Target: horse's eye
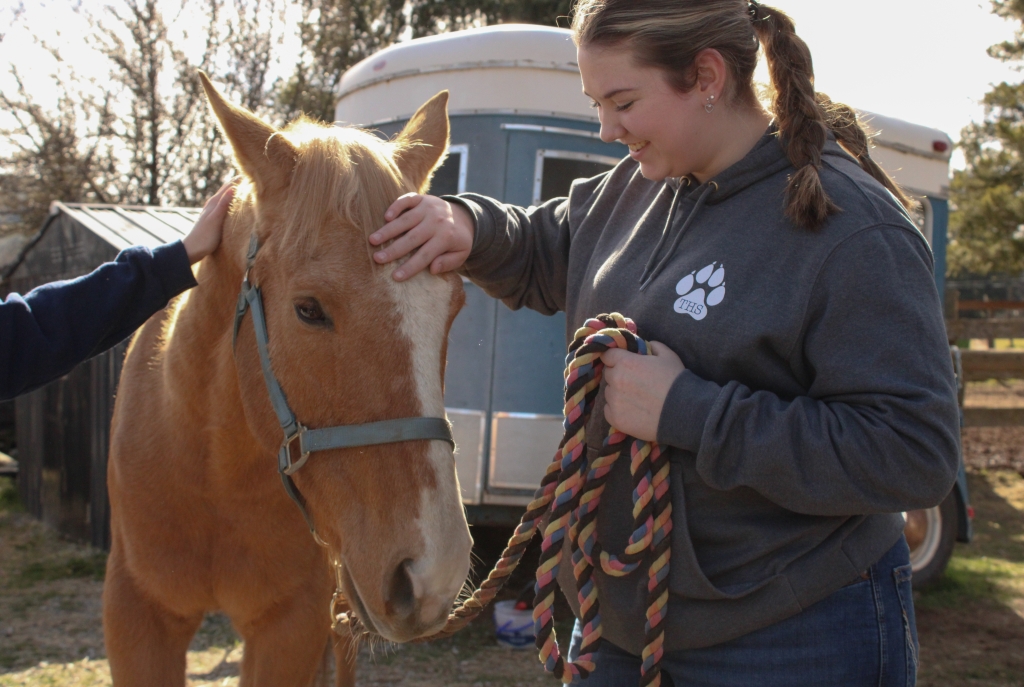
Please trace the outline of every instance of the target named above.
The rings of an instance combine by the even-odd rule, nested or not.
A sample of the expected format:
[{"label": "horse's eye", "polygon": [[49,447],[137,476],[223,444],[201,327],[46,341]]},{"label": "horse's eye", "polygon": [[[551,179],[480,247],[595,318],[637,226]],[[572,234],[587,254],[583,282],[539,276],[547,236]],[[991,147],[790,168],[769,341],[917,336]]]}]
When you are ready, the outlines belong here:
[{"label": "horse's eye", "polygon": [[304,298],[295,302],[295,310],[299,318],[306,323],[321,326],[329,325],[329,322],[320,304],[316,299],[310,298]]}]

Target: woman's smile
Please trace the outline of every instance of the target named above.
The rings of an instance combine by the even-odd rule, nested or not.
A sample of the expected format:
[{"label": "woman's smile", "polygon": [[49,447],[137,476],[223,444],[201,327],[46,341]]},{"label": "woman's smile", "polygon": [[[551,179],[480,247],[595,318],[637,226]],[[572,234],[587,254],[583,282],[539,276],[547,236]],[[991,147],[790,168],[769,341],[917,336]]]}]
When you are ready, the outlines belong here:
[{"label": "woman's smile", "polygon": [[639,141],[641,142],[627,144],[629,148],[630,152],[630,156],[635,160],[639,159],[642,153],[647,147],[649,145],[649,141]]}]

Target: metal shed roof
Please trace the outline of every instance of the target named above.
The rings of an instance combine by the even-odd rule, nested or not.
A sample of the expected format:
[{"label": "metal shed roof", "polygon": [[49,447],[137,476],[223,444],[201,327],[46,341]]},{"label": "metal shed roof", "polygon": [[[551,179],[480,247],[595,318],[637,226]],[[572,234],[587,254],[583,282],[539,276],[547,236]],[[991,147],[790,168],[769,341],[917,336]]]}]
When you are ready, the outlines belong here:
[{"label": "metal shed roof", "polygon": [[181,239],[189,232],[201,213],[201,208],[134,206],[54,202],[51,206],[51,215],[61,211],[73,218],[119,251],[134,245],[143,245],[151,248]]}]

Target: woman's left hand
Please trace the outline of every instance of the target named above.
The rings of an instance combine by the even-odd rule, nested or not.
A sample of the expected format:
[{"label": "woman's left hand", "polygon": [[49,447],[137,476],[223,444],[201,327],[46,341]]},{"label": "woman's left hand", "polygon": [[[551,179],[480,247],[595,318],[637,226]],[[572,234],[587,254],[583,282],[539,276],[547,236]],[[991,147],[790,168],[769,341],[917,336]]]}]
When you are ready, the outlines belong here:
[{"label": "woman's left hand", "polygon": [[679,357],[668,347],[658,342],[648,342],[653,355],[642,355],[612,348],[600,355],[606,367],[602,376],[606,382],[605,397],[605,418],[616,429],[636,438],[647,441],[655,441],[662,409],[673,382],[685,368]]}]

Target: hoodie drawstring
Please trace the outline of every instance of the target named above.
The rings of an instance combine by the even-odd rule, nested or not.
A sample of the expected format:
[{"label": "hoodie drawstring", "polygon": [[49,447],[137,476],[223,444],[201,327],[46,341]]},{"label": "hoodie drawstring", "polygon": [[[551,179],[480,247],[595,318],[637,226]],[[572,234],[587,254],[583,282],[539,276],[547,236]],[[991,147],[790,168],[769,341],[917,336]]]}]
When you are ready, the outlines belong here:
[{"label": "hoodie drawstring", "polygon": [[708,197],[713,191],[718,189],[718,183],[711,181],[700,195],[693,209],[675,237],[666,253],[652,270],[651,265],[657,257],[668,235],[673,218],[674,212],[682,185],[677,189],[662,236],[650,257],[641,277],[639,291],[643,292],[664,268],[675,252],[683,236],[701,209]]},{"label": "hoodie drawstring", "polygon": [[640,279],[640,283],[643,284],[669,234],[674,215],[682,189],[689,186],[691,182],[688,177],[681,177],[679,186],[676,187],[670,205],[667,219],[665,223],[659,240],[651,254]]}]

